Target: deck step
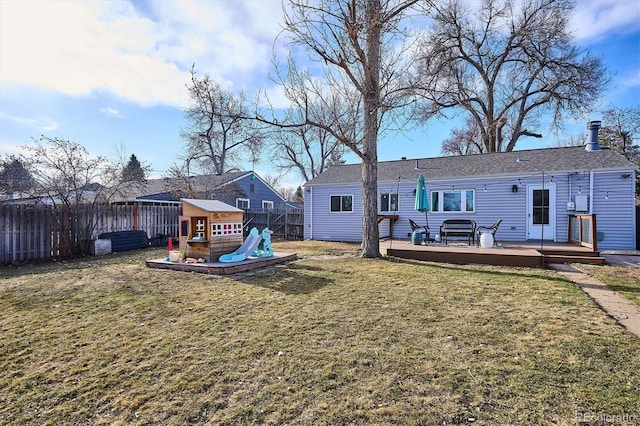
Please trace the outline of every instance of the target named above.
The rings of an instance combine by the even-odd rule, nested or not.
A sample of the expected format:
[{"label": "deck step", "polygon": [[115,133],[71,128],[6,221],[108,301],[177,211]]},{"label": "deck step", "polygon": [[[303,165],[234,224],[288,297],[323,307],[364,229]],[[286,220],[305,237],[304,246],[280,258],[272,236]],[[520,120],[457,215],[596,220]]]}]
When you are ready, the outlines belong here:
[{"label": "deck step", "polygon": [[544,262],[547,264],[551,263],[555,264],[570,263],[577,263],[594,264],[601,265],[605,263],[605,259],[601,256],[590,254],[571,255],[559,254],[550,254],[544,253]]},{"label": "deck step", "polygon": [[600,257],[599,251],[583,250],[561,249],[542,249],[544,250],[537,250],[541,252],[545,255],[566,256],[581,256],[588,257],[586,256],[596,257]]}]

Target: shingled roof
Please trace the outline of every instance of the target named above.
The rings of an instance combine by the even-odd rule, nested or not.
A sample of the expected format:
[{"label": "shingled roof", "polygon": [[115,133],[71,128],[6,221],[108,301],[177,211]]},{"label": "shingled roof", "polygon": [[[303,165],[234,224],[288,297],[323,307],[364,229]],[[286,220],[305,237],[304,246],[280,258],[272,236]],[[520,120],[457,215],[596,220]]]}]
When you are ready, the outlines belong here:
[{"label": "shingled roof", "polygon": [[[558,173],[562,172],[607,169],[616,169],[627,170],[636,168],[636,166],[616,151],[604,148],[597,151],[586,151],[583,146],[571,147],[548,148],[497,153],[413,159],[382,162],[378,164],[378,182],[416,179],[422,174],[428,180],[435,180],[481,176],[492,176],[525,175],[542,172]],[[334,165],[310,181],[306,185],[361,182],[361,164]]]},{"label": "shingled roof", "polygon": [[230,172],[219,175],[202,175],[189,177],[187,182],[187,178],[169,178],[151,179],[147,180],[145,184],[139,185],[127,191],[126,194],[121,194],[120,200],[152,199],[158,201],[178,201],[181,197],[188,187],[192,193],[204,193],[213,191],[242,177],[253,172],[247,171]]}]

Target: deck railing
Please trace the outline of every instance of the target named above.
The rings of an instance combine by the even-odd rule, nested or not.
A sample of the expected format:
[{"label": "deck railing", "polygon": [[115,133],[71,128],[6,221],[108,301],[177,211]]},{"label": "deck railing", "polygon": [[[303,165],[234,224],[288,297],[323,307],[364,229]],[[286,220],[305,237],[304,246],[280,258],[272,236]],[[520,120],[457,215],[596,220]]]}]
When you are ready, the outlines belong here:
[{"label": "deck railing", "polygon": [[576,243],[582,246],[590,248],[595,252],[597,251],[597,233],[596,214],[586,214],[582,215],[569,215],[569,234],[568,238],[569,242]]}]

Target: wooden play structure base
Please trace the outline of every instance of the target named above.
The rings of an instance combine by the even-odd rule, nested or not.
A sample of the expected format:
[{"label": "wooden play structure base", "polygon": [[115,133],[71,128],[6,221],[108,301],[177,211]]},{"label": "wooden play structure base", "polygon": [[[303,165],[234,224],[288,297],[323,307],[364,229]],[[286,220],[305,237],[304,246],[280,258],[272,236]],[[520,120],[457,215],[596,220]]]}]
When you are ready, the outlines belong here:
[{"label": "wooden play structure base", "polygon": [[185,263],[171,262],[165,259],[154,259],[146,261],[146,266],[151,268],[166,269],[188,272],[194,272],[207,274],[226,275],[238,273],[296,260],[298,256],[294,253],[274,253],[273,257],[250,257],[243,261],[232,263],[213,262],[205,263]]}]

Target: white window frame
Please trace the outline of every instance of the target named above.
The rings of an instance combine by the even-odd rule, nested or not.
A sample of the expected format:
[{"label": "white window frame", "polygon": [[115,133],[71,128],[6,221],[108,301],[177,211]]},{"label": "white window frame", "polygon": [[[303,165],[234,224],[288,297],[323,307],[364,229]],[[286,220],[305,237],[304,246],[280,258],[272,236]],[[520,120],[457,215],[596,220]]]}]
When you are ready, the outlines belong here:
[{"label": "white window frame", "polygon": [[[336,194],[334,195],[330,195],[329,198],[330,203],[329,204],[329,212],[332,213],[353,213],[354,210],[353,205],[354,201],[354,197],[353,194]],[[343,207],[343,203],[342,198],[344,197],[350,197],[351,199],[351,209],[349,210],[343,210],[342,207]],[[332,210],[332,201],[333,197],[340,197],[340,210]]]},{"label": "white window frame", "polygon": [[262,208],[265,209],[273,209],[274,207],[274,201],[262,200]]},{"label": "white window frame", "polygon": [[206,230],[207,218],[205,217],[195,217],[194,220],[194,225],[195,235],[192,237],[199,238],[206,238]]},{"label": "white window frame", "polygon": [[[456,189],[452,190],[447,190],[431,191],[430,202],[431,200],[431,212],[437,214],[458,214],[475,213],[475,205],[476,199],[475,194],[475,190],[471,189]],[[451,194],[454,193],[460,193],[460,210],[444,210],[445,206],[445,194]],[[470,192],[473,199],[471,210],[467,210],[467,194]],[[438,194],[438,202],[434,203],[434,194]]]},{"label": "white window frame", "polygon": [[[380,208],[379,212],[397,212],[398,210],[398,202],[399,198],[397,192],[382,192],[380,195],[380,205],[379,203]],[[384,210],[382,207],[383,201],[382,201],[384,196],[388,196],[388,209]],[[395,209],[390,208],[394,205]],[[393,200],[395,197],[395,205],[393,201]]]},{"label": "white window frame", "polygon": [[[250,208],[250,199],[242,198],[236,198],[236,207],[244,210]],[[242,202],[246,202],[246,207],[240,207],[239,203],[244,203]]]},{"label": "white window frame", "polygon": [[227,236],[243,235],[243,226],[241,222],[235,222],[233,223],[211,223],[211,238],[215,238]]}]

